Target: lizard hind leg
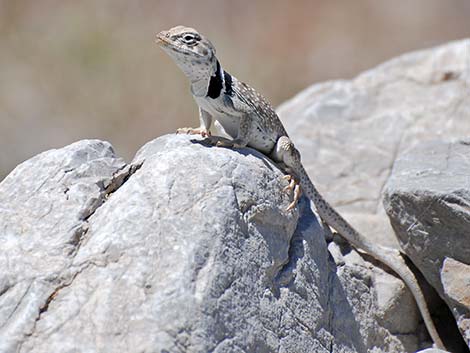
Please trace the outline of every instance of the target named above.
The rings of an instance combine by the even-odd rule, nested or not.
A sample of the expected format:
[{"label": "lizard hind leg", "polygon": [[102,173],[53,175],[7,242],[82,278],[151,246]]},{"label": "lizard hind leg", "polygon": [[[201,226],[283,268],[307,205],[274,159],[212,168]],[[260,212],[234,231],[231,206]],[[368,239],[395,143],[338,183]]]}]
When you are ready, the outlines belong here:
[{"label": "lizard hind leg", "polygon": [[284,172],[289,173],[282,178],[286,180],[290,183],[282,191],[289,192],[293,191],[293,200],[286,209],[288,211],[292,210],[297,204],[301,195],[301,187],[296,175],[297,166],[301,165],[300,154],[291,141],[288,136],[281,136],[277,141],[274,149],[271,155],[271,158],[285,167]]}]

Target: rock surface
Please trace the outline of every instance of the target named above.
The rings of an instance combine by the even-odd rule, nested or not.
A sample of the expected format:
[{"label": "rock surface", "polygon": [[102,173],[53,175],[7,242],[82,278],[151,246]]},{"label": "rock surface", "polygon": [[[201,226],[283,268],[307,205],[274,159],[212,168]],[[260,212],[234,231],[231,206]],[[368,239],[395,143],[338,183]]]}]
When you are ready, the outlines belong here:
[{"label": "rock surface", "polygon": [[23,347],[28,336],[36,332],[37,327],[51,302],[61,289],[69,286],[81,269],[72,265],[82,243],[83,236],[87,233],[89,224],[88,220],[109,194],[117,188],[131,172],[131,168],[125,164],[123,160],[115,156],[111,146],[107,143],[99,141],[82,141],[60,149],[45,152],[19,165],[0,185],[0,278],[0,352],[29,351]]},{"label": "rock surface", "polygon": [[470,347],[470,143],[466,141],[452,142],[429,142],[418,146],[397,160],[386,188],[384,204],[402,248],[440,295],[447,303],[455,317],[460,330],[466,342]]},{"label": "rock surface", "polygon": [[278,112],[294,142],[301,152],[304,165],[319,189],[334,206],[365,234],[373,234],[376,241],[392,246],[397,244],[382,205],[382,191],[396,159],[401,153],[425,140],[441,138],[462,138],[470,136],[470,39],[447,44],[443,46],[403,55],[364,73],[349,81],[334,81],[313,85],[279,107]]},{"label": "rock surface", "polygon": [[[296,212],[285,213],[290,197],[280,192],[284,184],[281,172],[262,155],[249,149],[237,151],[209,147],[191,141],[189,136],[174,135],[161,137],[145,145],[129,166],[116,157],[108,143],[97,141],[82,141],[58,150],[48,151],[20,165],[0,185],[0,241],[3,245],[0,254],[1,273],[0,310],[0,352],[297,352],[384,352],[413,351],[418,348],[417,316],[408,292],[402,288],[403,304],[380,293],[374,270],[389,278],[386,286],[401,286],[399,279],[372,266],[355,252],[330,242],[330,248],[344,263],[336,268],[328,252],[323,232],[304,199]],[[407,319],[396,322],[403,314]]]},{"label": "rock surface", "polygon": [[[282,190],[281,173],[263,156],[249,149],[238,151],[207,147],[186,136],[164,136],[145,145],[129,165],[115,155],[108,142],[84,141],[39,155],[19,165],[0,185],[0,352],[159,352],[412,352],[428,346],[414,301],[401,281],[339,240],[325,244],[325,233],[303,200],[295,212],[285,213],[289,198]],[[470,135],[470,95],[470,41],[459,41],[440,48],[404,55],[349,81],[336,81],[313,86],[278,109],[311,175],[325,194],[358,228],[383,243],[397,245],[381,205],[381,194],[398,154],[422,140],[444,136],[455,138]],[[435,268],[428,277],[441,283],[441,291],[453,308],[463,308],[468,301],[465,289],[467,261],[447,254],[436,276]],[[458,310],[457,318],[467,315]]]},{"label": "rock surface", "polygon": [[[358,230],[375,241],[385,245],[400,247],[382,204],[382,194],[397,158],[405,152],[425,141],[441,139],[464,139],[470,137],[470,39],[450,43],[439,47],[403,55],[364,73],[349,81],[334,81],[313,85],[279,107],[278,112],[294,142],[301,152],[304,165],[321,192]],[[420,270],[428,273],[426,278],[434,284],[441,283],[440,262],[428,263],[432,270],[420,268],[424,263],[415,261]],[[469,320],[465,319],[459,324],[464,338],[468,341]],[[462,185],[468,186],[468,178],[459,175]],[[431,247],[438,252],[444,249],[429,244],[428,252]],[[457,240],[449,247],[458,248],[461,241]],[[463,211],[460,223],[466,223],[466,216]],[[463,156],[460,162],[468,164]],[[456,314],[457,318],[468,316]],[[442,284],[439,293],[443,293]]]}]

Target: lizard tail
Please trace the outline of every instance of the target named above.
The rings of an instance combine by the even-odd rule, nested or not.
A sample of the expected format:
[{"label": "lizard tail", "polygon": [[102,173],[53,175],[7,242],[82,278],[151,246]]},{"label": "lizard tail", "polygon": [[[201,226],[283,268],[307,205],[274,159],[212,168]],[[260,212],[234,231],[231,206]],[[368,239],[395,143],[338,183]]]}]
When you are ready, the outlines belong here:
[{"label": "lizard tail", "polygon": [[406,264],[403,258],[398,250],[377,245],[369,241],[354,229],[321,195],[312,183],[303,167],[299,175],[306,177],[300,179],[300,184],[306,194],[316,207],[319,215],[322,219],[357,249],[364,251],[372,256],[387,266],[400,276],[410,290],[415,299],[428,331],[437,348],[444,349],[445,348],[432,319],[423,294],[421,289],[414,274]]}]

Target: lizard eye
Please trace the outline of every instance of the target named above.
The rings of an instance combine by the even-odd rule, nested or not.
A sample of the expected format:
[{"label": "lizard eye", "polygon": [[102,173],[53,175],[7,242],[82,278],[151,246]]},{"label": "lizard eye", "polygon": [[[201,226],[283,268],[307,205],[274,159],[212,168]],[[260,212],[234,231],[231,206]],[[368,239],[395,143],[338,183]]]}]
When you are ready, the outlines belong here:
[{"label": "lizard eye", "polygon": [[191,33],[187,33],[182,37],[182,41],[186,44],[190,46],[195,46],[200,38]]}]

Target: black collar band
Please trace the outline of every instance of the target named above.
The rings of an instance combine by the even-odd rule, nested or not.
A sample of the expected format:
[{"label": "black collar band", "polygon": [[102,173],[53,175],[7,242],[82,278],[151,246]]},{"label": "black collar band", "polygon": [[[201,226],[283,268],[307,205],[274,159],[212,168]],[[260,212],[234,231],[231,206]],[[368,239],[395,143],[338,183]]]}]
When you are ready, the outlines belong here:
[{"label": "black collar band", "polygon": [[225,94],[230,95],[228,96],[233,96],[232,79],[231,75],[228,72],[224,71],[224,76],[225,90]]},{"label": "black collar band", "polygon": [[222,72],[219,61],[217,60],[216,66],[216,71],[213,76],[211,76],[209,84],[207,94],[205,94],[209,97],[214,99],[220,96],[223,86],[223,79]]}]

